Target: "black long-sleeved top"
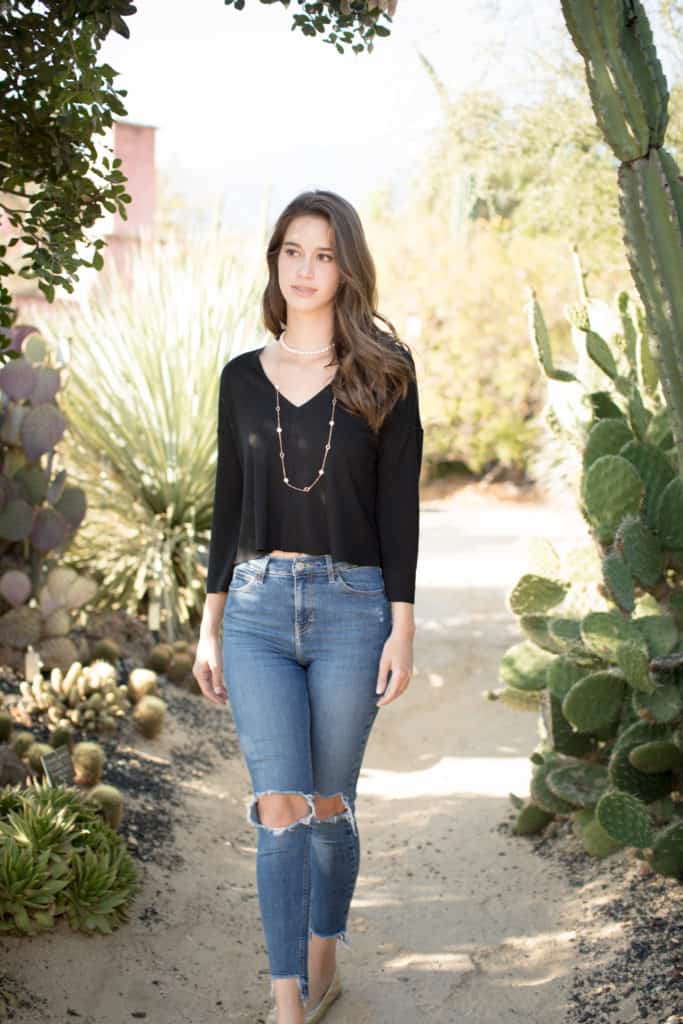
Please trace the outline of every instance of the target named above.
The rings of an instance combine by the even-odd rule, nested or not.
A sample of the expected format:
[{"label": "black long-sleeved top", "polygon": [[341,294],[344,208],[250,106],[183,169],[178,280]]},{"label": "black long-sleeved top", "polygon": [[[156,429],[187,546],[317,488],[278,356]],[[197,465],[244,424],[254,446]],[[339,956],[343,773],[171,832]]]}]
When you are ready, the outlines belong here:
[{"label": "black long-sleeved top", "polygon": [[291,483],[301,488],[316,479],[326,449],[330,419],[334,418],[331,445],[322,477],[309,492],[294,491],[284,483],[276,429],[276,389],[259,360],[260,348],[243,352],[227,362],[220,375],[216,477],[206,593],[227,591],[235,564],[277,549],[315,554],[331,553],[332,559],[381,566],[388,600],[414,603],[419,527],[419,477],[422,458],[423,431],[420,419],[417,385],[410,380],[407,396],[399,398],[376,434],[362,417],[350,412],[338,401],[332,418],[332,383],[298,407],[280,394],[280,419],[287,474]]}]

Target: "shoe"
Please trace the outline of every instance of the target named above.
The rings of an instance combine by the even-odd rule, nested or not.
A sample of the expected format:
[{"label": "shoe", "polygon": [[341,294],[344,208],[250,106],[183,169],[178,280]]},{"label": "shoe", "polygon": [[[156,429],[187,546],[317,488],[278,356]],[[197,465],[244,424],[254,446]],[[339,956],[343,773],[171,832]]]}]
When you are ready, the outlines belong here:
[{"label": "shoe", "polygon": [[335,972],[332,980],[328,988],[315,1008],[305,1015],[305,1024],[315,1024],[322,1019],[331,1005],[342,992],[342,986],[338,968],[339,967],[335,967]]},{"label": "shoe", "polygon": [[[306,1024],[315,1024],[322,1019],[329,1008],[342,991],[341,979],[339,974],[338,967],[335,967],[335,972],[329,987],[323,995],[317,1006],[306,1014],[304,1019]],[[269,1013],[266,1019],[267,1024],[276,1024],[276,1010],[274,1006]]]}]

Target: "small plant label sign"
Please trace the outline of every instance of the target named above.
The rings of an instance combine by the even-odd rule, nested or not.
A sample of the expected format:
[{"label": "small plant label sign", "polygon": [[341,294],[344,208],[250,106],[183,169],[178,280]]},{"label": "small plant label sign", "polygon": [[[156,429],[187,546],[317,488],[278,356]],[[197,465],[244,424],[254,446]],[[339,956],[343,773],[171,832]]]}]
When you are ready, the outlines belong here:
[{"label": "small plant label sign", "polygon": [[70,752],[68,747],[65,745],[52,752],[45,756],[41,755],[41,761],[45,775],[50,785],[54,786],[58,784],[68,785],[73,784],[74,777],[73,764]]}]

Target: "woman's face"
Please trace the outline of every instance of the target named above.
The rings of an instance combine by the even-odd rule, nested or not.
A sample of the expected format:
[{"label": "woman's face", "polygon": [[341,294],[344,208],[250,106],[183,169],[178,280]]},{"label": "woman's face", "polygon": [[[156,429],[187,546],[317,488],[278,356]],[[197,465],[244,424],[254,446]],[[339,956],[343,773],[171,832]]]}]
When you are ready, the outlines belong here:
[{"label": "woman's face", "polygon": [[326,218],[318,215],[302,215],[289,222],[278,257],[278,280],[281,291],[288,306],[302,312],[312,312],[333,303],[339,282],[339,274],[332,229]]}]

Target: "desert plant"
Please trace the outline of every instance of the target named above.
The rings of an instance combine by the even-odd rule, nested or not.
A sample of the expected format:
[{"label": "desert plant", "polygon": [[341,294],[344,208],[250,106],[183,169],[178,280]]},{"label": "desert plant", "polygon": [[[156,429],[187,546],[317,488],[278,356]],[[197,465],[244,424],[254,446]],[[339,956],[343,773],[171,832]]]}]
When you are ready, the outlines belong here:
[{"label": "desert plant", "polygon": [[146,664],[149,669],[162,673],[172,682],[187,685],[189,689],[195,690],[194,679],[191,686],[188,682],[196,653],[196,643],[189,644],[183,641],[177,641],[172,644],[159,644],[152,648],[147,657]]},{"label": "desert plant", "polygon": [[87,932],[110,933],[128,919],[128,910],[141,888],[141,881],[123,838],[103,819],[95,801],[89,803],[74,787],[52,786],[41,780],[32,780],[28,788],[6,787],[0,794],[0,932],[31,934],[53,928],[60,917],[67,919],[73,928]]},{"label": "desert plant", "polygon": [[[125,715],[130,705],[127,685],[118,683],[117,671],[108,661],[97,660],[84,667],[80,662],[73,662],[64,673],[60,667],[53,667],[48,678],[37,672],[30,684],[23,679],[19,684],[21,698],[18,705],[26,712],[44,717],[49,728],[54,731],[68,729],[70,725],[92,732],[116,730],[116,719]],[[60,741],[68,743],[68,738]]]},{"label": "desert plant", "polygon": [[96,806],[101,813],[103,818],[112,829],[117,830],[120,826],[123,814],[123,797],[121,792],[114,786],[104,783],[100,783],[88,791],[85,798],[87,802]]},{"label": "desert plant", "polygon": [[[606,390],[592,394],[590,423],[582,453],[579,503],[595,547],[562,562],[548,544],[543,550],[541,564],[518,581],[507,598],[527,638],[507,652],[501,664],[502,689],[489,693],[521,708],[542,709],[545,736],[534,754],[530,799],[519,811],[517,832],[542,827],[555,815],[570,815],[587,851],[599,857],[626,845],[664,874],[683,877],[683,400],[683,181],[672,157],[663,147],[667,118],[668,91],[641,0],[614,0],[598,5],[576,0],[562,0],[564,15],[573,38],[586,63],[586,77],[597,121],[620,163],[620,204],[629,263],[643,304],[647,332],[625,317],[618,351],[595,332],[585,303],[575,314],[576,325],[585,335],[585,352],[602,373]],[[559,388],[578,383],[573,373],[556,368],[538,305],[532,301],[532,333],[541,368]],[[653,409],[660,388],[667,407]]]},{"label": "desert plant", "polygon": [[56,447],[63,439],[67,421],[55,402],[61,384],[60,369],[52,366],[47,344],[33,330],[23,337],[20,356],[0,369],[0,542],[0,648],[4,662],[18,668],[29,645],[35,647],[47,668],[74,660],[78,652],[69,636],[74,624],[72,616],[92,599],[96,588],[93,581],[59,565],[65,549],[72,541],[87,509],[83,490],[68,483],[66,471],[58,464]]},{"label": "desert plant", "polygon": [[76,784],[90,787],[94,786],[100,782],[106,754],[99,743],[88,741],[81,741],[75,745],[71,755],[74,771],[74,779]]},{"label": "desert plant", "polygon": [[136,726],[142,735],[148,738],[154,738],[162,731],[167,705],[163,700],[154,694],[147,694],[139,700],[134,709],[133,718]]},{"label": "desert plant", "polygon": [[261,253],[258,244],[252,257],[229,238],[218,223],[210,234],[150,241],[140,246],[125,278],[113,270],[84,300],[80,307],[54,315],[41,328],[47,336],[70,339],[71,358],[65,373],[65,409],[69,418],[71,443],[65,455],[70,471],[88,496],[88,516],[69,551],[69,564],[80,571],[93,572],[103,583],[96,608],[124,607],[136,615],[158,602],[161,607],[161,627],[167,640],[174,640],[177,625],[200,613],[203,602],[215,474],[217,402],[220,371],[234,350],[257,344]]},{"label": "desert plant", "polygon": [[541,712],[542,739],[534,753],[530,797],[525,803],[512,799],[519,811],[513,832],[524,835],[543,829],[555,816],[570,816],[587,852],[600,857],[628,845],[660,872],[683,875],[683,843],[679,843],[683,810],[683,486],[679,477],[668,408],[664,403],[655,363],[650,357],[644,318],[630,315],[628,295],[621,293],[616,301],[623,329],[606,340],[592,328],[589,303],[576,305],[571,314],[580,349],[593,364],[598,378],[556,367],[540,307],[533,297],[529,306],[530,331],[538,360],[553,386],[555,400],[567,388],[568,402],[549,401],[548,418],[582,454],[577,497],[592,543],[559,555],[548,542],[536,546],[535,561],[508,594],[509,608],[517,615],[524,638],[505,653],[500,666],[501,688],[488,693],[513,707]]}]

